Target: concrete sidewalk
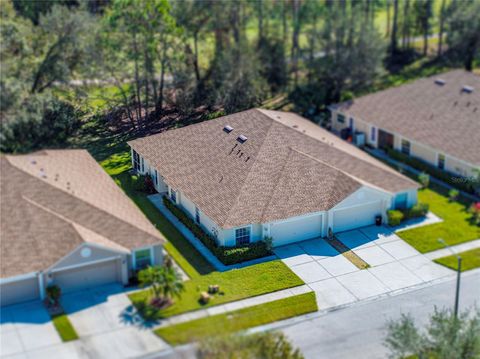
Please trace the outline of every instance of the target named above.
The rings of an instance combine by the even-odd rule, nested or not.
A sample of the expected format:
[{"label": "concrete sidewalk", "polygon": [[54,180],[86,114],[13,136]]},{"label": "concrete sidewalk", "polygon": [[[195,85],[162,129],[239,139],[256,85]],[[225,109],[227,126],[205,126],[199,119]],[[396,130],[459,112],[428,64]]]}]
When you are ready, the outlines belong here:
[{"label": "concrete sidewalk", "polygon": [[474,249],[480,248],[480,239],[479,239],[467,242],[456,245],[449,247],[452,249],[445,248],[444,248],[423,254],[431,260],[449,256],[453,254],[452,251],[453,250],[454,253],[461,254],[461,252],[463,252]]},{"label": "concrete sidewalk", "polygon": [[168,318],[162,320],[154,329],[168,326],[182,323],[206,317],[238,310],[286,298],[310,292],[313,291],[306,285],[302,285],[296,287],[265,294],[236,301],[223,304],[178,315]]}]

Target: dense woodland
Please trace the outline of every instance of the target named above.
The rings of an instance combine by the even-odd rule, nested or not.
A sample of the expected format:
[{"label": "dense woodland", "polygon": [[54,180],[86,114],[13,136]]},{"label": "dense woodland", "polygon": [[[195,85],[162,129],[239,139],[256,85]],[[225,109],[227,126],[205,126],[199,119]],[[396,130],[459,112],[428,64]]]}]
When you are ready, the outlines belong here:
[{"label": "dense woodland", "polygon": [[64,147],[87,128],[106,125],[107,129],[134,136],[162,130],[167,126],[179,126],[258,106],[295,110],[317,122],[324,122],[327,105],[451,67],[463,67],[471,72],[480,62],[480,0],[170,0],[60,0],[54,1],[6,0],[1,2],[1,40],[0,118],[2,123],[0,148],[1,152],[23,152],[48,147]]}]

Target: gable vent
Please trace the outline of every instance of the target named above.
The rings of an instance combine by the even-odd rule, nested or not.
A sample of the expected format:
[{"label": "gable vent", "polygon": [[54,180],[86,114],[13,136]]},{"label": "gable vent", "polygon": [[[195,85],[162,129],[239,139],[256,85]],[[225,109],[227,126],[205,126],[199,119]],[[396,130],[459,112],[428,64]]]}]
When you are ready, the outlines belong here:
[{"label": "gable vent", "polygon": [[232,132],[234,128],[228,125],[226,125],[223,129],[224,132],[228,133]]},{"label": "gable vent", "polygon": [[446,81],[444,79],[438,78],[436,79],[435,80],[435,84],[442,86],[446,84]]},{"label": "gable vent", "polygon": [[237,141],[238,141],[243,144],[244,143],[246,142],[248,138],[244,135],[240,135],[239,137],[238,135]]},{"label": "gable vent", "polygon": [[472,93],[474,92],[474,88],[470,86],[465,85],[464,87],[463,85],[462,91],[468,93]]}]

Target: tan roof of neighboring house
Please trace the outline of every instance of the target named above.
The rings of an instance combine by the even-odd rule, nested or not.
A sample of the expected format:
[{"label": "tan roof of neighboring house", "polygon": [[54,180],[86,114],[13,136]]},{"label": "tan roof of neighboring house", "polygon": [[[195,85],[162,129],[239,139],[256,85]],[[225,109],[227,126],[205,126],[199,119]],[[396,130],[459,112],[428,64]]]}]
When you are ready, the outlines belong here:
[{"label": "tan roof of neighboring house", "polygon": [[[397,192],[418,187],[415,182],[396,172],[352,146],[332,138],[328,132],[317,126],[313,130],[309,121],[296,115],[281,112],[253,109],[129,142],[130,146],[138,152],[156,168],[170,186],[181,191],[218,225],[224,228],[230,228],[252,223],[263,223],[331,208],[365,184],[391,192]],[[242,145],[237,141],[237,137],[242,134],[249,138]],[[229,135],[222,129],[228,124],[235,129]]]},{"label": "tan roof of neighboring house", "polygon": [[[382,129],[396,133],[409,139],[429,146],[439,151],[475,165],[480,165],[480,76],[461,70],[456,70],[418,80],[414,82],[375,93],[333,106],[345,114],[373,124]],[[473,92],[462,91],[465,85],[473,88]],[[436,84],[437,78],[445,81],[444,85]]]},{"label": "tan roof of neighboring house", "polygon": [[0,274],[2,278],[29,272],[44,270],[85,242],[99,244],[116,250],[127,251],[139,247],[164,242],[163,238],[148,220],[86,151],[82,150],[48,150],[25,155],[0,156],[1,172],[1,212],[0,241],[1,255]]}]

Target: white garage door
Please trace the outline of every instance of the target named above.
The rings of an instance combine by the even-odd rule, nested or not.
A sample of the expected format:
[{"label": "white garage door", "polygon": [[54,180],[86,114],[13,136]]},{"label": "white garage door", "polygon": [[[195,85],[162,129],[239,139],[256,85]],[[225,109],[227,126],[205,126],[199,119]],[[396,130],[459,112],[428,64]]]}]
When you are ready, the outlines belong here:
[{"label": "white garage door", "polygon": [[271,226],[271,236],[273,239],[273,246],[279,246],[294,242],[315,238],[321,236],[322,222],[322,214],[304,218],[300,218],[296,220],[292,220],[282,223],[273,223]]},{"label": "white garage door", "polygon": [[375,222],[375,216],[382,213],[381,206],[381,201],[374,202],[343,209],[335,210],[333,214],[333,230],[335,233],[349,230],[374,224]]},{"label": "white garage door", "polygon": [[29,301],[39,299],[39,289],[37,276],[32,278],[26,279],[0,285],[0,302],[1,306],[3,306]]},{"label": "white garage door", "polygon": [[66,293],[116,282],[120,281],[120,272],[119,274],[120,267],[119,260],[117,259],[104,262],[98,263],[73,269],[56,272],[53,276],[53,283],[61,287],[62,293]]}]

